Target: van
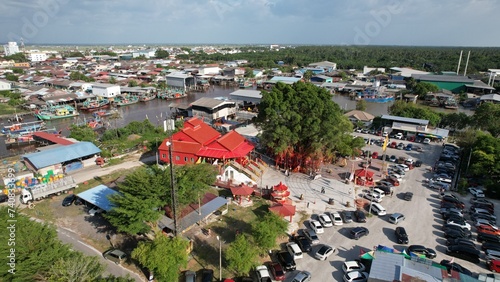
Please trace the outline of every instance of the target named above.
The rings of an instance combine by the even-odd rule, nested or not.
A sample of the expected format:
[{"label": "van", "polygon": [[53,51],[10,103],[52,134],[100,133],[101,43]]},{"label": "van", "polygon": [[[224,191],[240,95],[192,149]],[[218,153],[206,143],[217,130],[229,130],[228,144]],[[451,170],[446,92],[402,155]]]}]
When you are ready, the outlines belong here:
[{"label": "van", "polygon": [[384,197],[386,193],[385,194],[384,190],[378,188],[374,188],[376,189],[373,189],[373,194],[381,198],[383,198]]},{"label": "van", "polygon": [[381,216],[386,215],[386,211],[384,207],[381,205],[377,203],[372,203],[371,210],[375,215]]},{"label": "van", "polygon": [[299,246],[294,242],[290,242],[286,244],[286,247],[288,251],[292,256],[294,260],[301,259],[303,258],[303,254]]}]

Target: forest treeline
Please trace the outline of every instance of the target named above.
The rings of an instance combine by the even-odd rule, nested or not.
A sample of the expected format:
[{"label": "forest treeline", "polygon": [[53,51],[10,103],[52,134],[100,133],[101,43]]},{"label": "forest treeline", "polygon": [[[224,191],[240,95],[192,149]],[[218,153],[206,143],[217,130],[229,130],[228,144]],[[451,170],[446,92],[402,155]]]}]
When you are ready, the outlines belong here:
[{"label": "forest treeline", "polygon": [[306,66],[311,63],[325,60],[337,63],[337,69],[361,69],[365,66],[389,68],[394,67],[409,67],[422,70],[435,72],[450,71],[456,71],[461,51],[463,51],[460,74],[464,72],[468,52],[471,51],[467,70],[467,74],[473,74],[486,71],[493,68],[500,68],[500,48],[474,47],[435,47],[381,46],[300,46],[283,48],[278,51],[271,50],[267,47],[252,47],[240,47],[241,52],[234,54],[207,54],[203,52],[180,55],[192,60],[196,63],[207,63],[242,59],[250,61],[250,67],[263,68],[277,67],[277,61],[283,61],[286,65]]}]

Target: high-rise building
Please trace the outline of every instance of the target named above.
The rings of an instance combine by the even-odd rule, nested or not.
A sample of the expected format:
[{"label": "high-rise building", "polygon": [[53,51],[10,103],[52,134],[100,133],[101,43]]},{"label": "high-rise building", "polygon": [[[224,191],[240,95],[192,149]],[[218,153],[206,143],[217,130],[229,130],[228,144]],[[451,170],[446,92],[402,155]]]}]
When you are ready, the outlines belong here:
[{"label": "high-rise building", "polygon": [[5,55],[6,56],[8,56],[13,55],[20,52],[19,49],[19,48],[16,42],[8,42],[7,44],[2,47],[4,47]]}]

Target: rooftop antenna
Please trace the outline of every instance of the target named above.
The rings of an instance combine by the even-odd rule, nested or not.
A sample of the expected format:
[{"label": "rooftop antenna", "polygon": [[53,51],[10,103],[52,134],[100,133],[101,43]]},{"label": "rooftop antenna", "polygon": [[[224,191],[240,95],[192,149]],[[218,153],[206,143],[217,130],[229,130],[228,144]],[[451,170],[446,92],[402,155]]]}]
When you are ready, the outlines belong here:
[{"label": "rooftop antenna", "polygon": [[460,68],[462,56],[463,50],[461,50],[459,59],[458,63],[457,72],[456,72],[458,76],[459,74]]},{"label": "rooftop antenna", "polygon": [[468,65],[470,55],[470,51],[469,50],[466,63],[465,67],[464,76],[466,76]]}]

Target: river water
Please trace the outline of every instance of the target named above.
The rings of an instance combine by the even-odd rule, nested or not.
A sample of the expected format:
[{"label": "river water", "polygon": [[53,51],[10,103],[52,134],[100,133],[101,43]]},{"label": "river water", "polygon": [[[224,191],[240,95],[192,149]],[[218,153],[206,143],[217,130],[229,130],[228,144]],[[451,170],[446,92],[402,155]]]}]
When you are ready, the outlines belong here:
[{"label": "river water", "polygon": [[[127,106],[118,108],[121,115],[120,119],[109,121],[112,127],[122,127],[133,121],[142,121],[147,118],[154,124],[160,125],[162,120],[166,117],[170,115],[171,111],[170,105],[187,105],[203,97],[208,97],[212,98],[221,97],[228,98],[230,93],[238,89],[238,87],[227,87],[215,86],[204,92],[196,92],[190,93],[187,97],[175,100],[167,100],[156,99],[146,102],[141,102]],[[79,117],[55,120],[46,122],[46,127],[51,129],[53,128],[62,132],[66,137],[69,133],[69,128],[71,124],[76,124],[92,118],[91,113],[81,112]],[[34,146],[23,147],[7,149],[5,142],[5,136],[0,139],[0,158],[12,155],[25,153],[34,151]],[[375,116],[383,115],[388,113],[388,108],[393,104],[391,103],[367,103],[366,111]],[[355,109],[356,101],[352,100],[347,96],[339,95],[333,95],[332,100],[338,104],[341,108],[346,110]],[[441,108],[433,108],[438,111],[452,112],[454,110],[448,110]],[[471,111],[460,108],[459,111],[472,115]],[[30,121],[30,118],[26,117],[24,121]],[[33,116],[32,120],[36,120]]]}]

